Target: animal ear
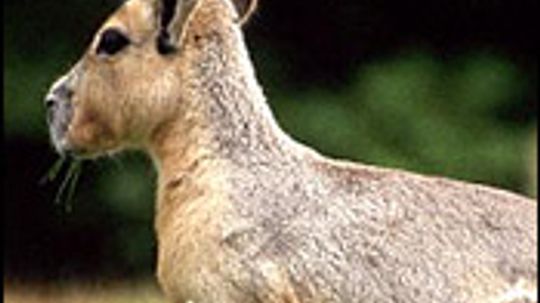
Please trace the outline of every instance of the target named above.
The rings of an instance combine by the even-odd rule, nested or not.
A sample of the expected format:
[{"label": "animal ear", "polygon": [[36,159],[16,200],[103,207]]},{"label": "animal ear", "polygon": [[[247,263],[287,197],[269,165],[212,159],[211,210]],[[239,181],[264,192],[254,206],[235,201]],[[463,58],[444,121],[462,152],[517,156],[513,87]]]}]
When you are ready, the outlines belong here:
[{"label": "animal ear", "polygon": [[239,18],[238,17],[238,22],[242,25],[247,22],[255,10],[257,6],[258,2],[258,0],[231,0],[234,4],[238,14]]},{"label": "animal ear", "polygon": [[199,0],[158,0],[157,4],[159,15],[159,31],[157,41],[157,48],[160,54],[169,54],[175,52],[178,48],[184,34],[186,24],[187,24]]}]

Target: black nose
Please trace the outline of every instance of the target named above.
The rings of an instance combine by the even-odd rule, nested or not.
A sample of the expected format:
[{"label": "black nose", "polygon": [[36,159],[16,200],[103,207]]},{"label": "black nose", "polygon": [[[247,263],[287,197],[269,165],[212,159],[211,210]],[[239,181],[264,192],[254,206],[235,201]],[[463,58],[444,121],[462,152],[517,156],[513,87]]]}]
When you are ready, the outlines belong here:
[{"label": "black nose", "polygon": [[47,120],[47,121],[50,125],[53,121],[55,113],[55,109],[57,108],[58,100],[54,98],[50,98],[50,97],[45,99],[46,114]]},{"label": "black nose", "polygon": [[47,123],[57,131],[64,131],[71,118],[72,112],[72,107],[71,100],[73,96],[73,90],[68,85],[70,80],[65,76],[55,82],[45,98],[44,103],[46,110]]},{"label": "black nose", "polygon": [[49,97],[45,99],[45,106],[48,111],[52,110],[56,105],[58,103],[57,99]]},{"label": "black nose", "polygon": [[47,109],[54,107],[61,101],[69,101],[72,97],[74,92],[63,83],[60,84],[55,86],[49,93],[45,100],[45,105]]}]

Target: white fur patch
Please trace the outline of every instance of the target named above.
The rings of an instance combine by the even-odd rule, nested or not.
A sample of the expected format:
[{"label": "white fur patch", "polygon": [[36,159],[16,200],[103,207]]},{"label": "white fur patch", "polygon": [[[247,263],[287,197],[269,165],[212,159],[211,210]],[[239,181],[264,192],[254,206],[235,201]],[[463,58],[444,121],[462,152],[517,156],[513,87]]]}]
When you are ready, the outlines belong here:
[{"label": "white fur patch", "polygon": [[526,300],[534,303],[538,302],[537,293],[537,289],[534,288],[527,285],[527,281],[520,279],[515,285],[506,292],[500,296],[490,302],[497,303],[509,303],[514,302],[518,300]]}]

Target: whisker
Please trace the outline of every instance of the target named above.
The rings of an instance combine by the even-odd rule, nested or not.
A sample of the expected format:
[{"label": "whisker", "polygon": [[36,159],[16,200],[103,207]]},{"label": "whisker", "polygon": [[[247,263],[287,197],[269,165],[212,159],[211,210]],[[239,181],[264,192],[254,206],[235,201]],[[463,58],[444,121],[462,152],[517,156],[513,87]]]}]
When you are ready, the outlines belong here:
[{"label": "whisker", "polygon": [[63,199],[65,201],[64,205],[65,205],[66,212],[70,212],[72,207],[71,208],[71,203],[74,193],[81,171],[81,160],[74,159],[71,163],[66,173],[65,177],[60,186],[58,190],[54,200],[55,204],[61,204]]},{"label": "whisker", "polygon": [[60,156],[53,165],[43,177],[41,177],[38,183],[39,185],[43,185],[49,182],[52,182],[58,175],[62,168],[64,163],[66,163],[66,157],[64,157]]},{"label": "whisker", "polygon": [[66,212],[71,212],[72,210],[72,203],[76,186],[82,171],[82,161],[78,160],[74,160],[76,161],[72,164],[73,171],[72,169],[72,175],[67,194],[65,202],[66,210]]}]

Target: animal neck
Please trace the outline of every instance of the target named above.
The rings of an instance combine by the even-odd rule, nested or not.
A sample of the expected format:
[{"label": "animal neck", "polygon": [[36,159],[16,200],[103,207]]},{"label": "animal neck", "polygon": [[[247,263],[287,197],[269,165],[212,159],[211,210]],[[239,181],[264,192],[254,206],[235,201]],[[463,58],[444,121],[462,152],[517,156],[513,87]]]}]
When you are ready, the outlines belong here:
[{"label": "animal neck", "polygon": [[[251,167],[254,163],[282,161],[299,151],[297,144],[282,131],[275,120],[256,77],[253,66],[246,49],[240,29],[235,25],[226,29],[227,34],[217,35],[200,35],[207,41],[201,42],[198,50],[191,53],[189,47],[186,51],[186,56],[193,56],[198,64],[193,64],[190,73],[183,76],[182,83],[189,87],[187,97],[183,97],[185,105],[178,117],[163,125],[152,139],[151,152],[158,168],[161,188],[165,191],[181,183],[186,184],[181,180],[197,178],[199,184],[208,175],[225,174],[215,168],[218,162],[230,168],[241,169]],[[212,170],[207,169],[213,164]]]}]

